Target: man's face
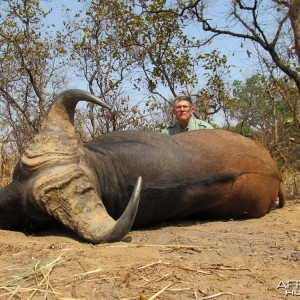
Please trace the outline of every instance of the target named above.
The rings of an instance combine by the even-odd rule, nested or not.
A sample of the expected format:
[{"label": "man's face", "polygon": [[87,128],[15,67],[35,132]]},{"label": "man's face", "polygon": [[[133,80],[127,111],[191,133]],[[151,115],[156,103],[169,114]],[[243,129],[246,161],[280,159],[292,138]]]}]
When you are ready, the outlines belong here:
[{"label": "man's face", "polygon": [[179,123],[181,122],[179,121],[185,122],[189,121],[194,111],[194,109],[189,101],[183,100],[180,100],[176,101],[174,106],[173,107],[172,111],[173,113],[176,117]]}]

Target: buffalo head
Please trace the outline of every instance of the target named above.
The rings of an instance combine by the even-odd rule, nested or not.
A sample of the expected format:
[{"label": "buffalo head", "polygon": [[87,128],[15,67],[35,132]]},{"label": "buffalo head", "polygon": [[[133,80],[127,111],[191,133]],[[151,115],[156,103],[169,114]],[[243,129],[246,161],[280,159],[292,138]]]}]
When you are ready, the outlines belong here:
[{"label": "buffalo head", "polygon": [[139,202],[141,186],[141,178],[137,178],[137,182],[128,206],[120,218],[116,221],[108,214],[99,196],[99,192],[91,170],[87,167],[74,126],[74,114],[76,105],[81,99],[101,106],[110,109],[108,105],[96,97],[86,92],[74,89],[61,93],[55,100],[42,124],[40,131],[34,138],[32,143],[22,156],[14,171],[12,182],[0,191],[0,228],[7,229],[19,226],[23,226],[27,219],[42,220],[53,218],[70,228],[86,240],[97,243],[115,241],[123,237],[130,229],[135,218]]}]

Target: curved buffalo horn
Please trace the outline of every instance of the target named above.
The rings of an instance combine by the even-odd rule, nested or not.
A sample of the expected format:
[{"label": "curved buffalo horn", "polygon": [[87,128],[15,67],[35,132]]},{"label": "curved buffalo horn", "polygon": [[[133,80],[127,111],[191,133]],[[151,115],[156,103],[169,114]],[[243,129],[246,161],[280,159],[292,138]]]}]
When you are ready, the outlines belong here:
[{"label": "curved buffalo horn", "polygon": [[74,114],[76,105],[80,100],[84,100],[88,102],[97,104],[103,107],[110,109],[110,106],[95,96],[87,92],[76,89],[70,89],[58,95],[51,106],[46,117],[42,123],[39,133],[34,138],[34,140],[21,159],[21,162],[26,170],[32,170],[36,168],[40,168],[48,164],[63,163],[79,161],[79,153],[78,149],[79,143],[77,135],[74,128]]},{"label": "curved buffalo horn", "polygon": [[82,237],[91,243],[110,242],[119,240],[128,233],[134,221],[139,201],[142,181],[139,177],[129,203],[123,215],[116,221],[109,216],[98,194],[96,186],[96,175],[85,165],[84,154],[82,150],[74,128],[74,115],[76,104],[81,100],[98,104],[109,109],[109,106],[96,97],[84,91],[78,90],[68,90],[59,95],[51,106],[38,134],[36,135],[32,144],[22,156],[20,165],[23,170],[29,174],[34,174],[33,188],[31,197],[42,210],[58,220],[66,226],[72,229]]}]

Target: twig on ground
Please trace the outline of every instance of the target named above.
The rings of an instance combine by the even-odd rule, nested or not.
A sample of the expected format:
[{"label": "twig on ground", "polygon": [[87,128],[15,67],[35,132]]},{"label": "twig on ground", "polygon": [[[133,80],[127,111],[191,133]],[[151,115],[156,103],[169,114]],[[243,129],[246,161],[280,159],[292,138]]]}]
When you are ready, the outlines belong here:
[{"label": "twig on ground", "polygon": [[159,264],[166,265],[170,265],[170,263],[166,262],[162,262],[160,259],[159,261],[152,263],[146,265],[138,268],[138,270],[146,269],[146,268],[154,266]]},{"label": "twig on ground", "polygon": [[221,296],[226,295],[238,296],[238,295],[231,292],[222,292],[208,296],[200,298],[198,299],[203,300],[204,300],[216,298]]},{"label": "twig on ground", "polygon": [[171,283],[169,284],[165,287],[149,298],[148,299],[148,300],[152,300],[156,298],[160,295],[171,286],[175,283]]}]

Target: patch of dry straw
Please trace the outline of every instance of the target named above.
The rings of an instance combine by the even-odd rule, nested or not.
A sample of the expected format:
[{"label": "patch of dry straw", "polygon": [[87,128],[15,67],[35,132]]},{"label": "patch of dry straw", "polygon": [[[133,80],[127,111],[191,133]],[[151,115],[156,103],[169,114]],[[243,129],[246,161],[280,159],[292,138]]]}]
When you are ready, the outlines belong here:
[{"label": "patch of dry straw", "polygon": [[[76,274],[62,277],[58,276],[64,272],[59,271],[65,267],[64,263],[71,260],[76,259],[69,253],[64,252],[55,258],[47,258],[21,267],[17,265],[7,267],[0,270],[0,299],[24,299],[28,300],[37,299],[51,299],[70,300],[74,298],[68,298],[60,292],[68,287],[101,279],[113,279],[113,284],[115,288],[123,290],[122,296],[133,292],[134,296],[124,296],[119,299],[126,300],[134,300],[138,299],[143,300],[168,299],[170,295],[175,296],[184,293],[188,293],[189,297],[202,300],[218,298],[224,296],[239,297],[241,296],[228,291],[224,291],[208,295],[207,291],[200,290],[198,285],[193,281],[197,281],[197,276],[214,276],[223,281],[226,276],[220,272],[252,271],[247,268],[222,265],[210,265],[201,269],[196,269],[189,265],[159,260],[145,264],[137,263],[125,267],[120,267],[116,274],[111,277],[106,274],[104,270],[100,268]],[[192,253],[201,251],[201,247],[197,246],[183,245],[143,245],[147,247],[159,247],[161,252],[167,254],[171,252],[186,253]],[[121,246],[107,245],[99,246],[95,248],[105,247],[112,248]],[[141,247],[141,245],[130,245],[129,247]],[[57,268],[58,272],[53,271]],[[191,282],[188,278],[192,278]]]},{"label": "patch of dry straw", "polygon": [[66,277],[57,277],[51,278],[51,274],[56,267],[63,265],[66,260],[61,254],[60,256],[54,259],[48,258],[37,262],[33,264],[32,263],[22,267],[15,265],[4,268],[0,270],[0,299],[25,299],[29,300],[37,296],[41,299],[47,299],[51,296],[58,299],[64,299],[60,293],[56,291],[56,288],[60,286],[67,286],[71,284],[77,283],[94,278],[103,269],[98,269]]}]

